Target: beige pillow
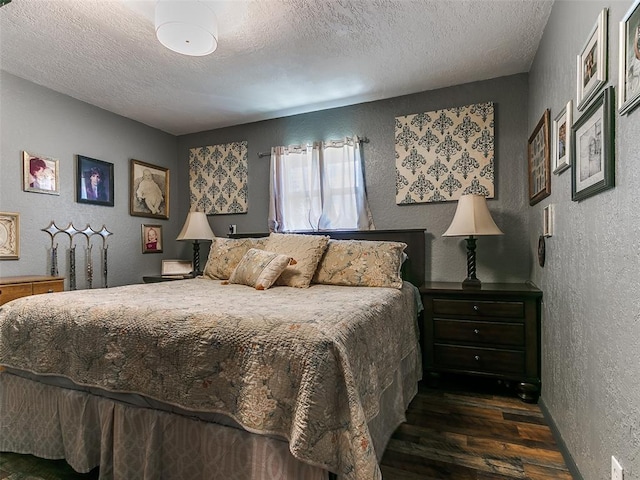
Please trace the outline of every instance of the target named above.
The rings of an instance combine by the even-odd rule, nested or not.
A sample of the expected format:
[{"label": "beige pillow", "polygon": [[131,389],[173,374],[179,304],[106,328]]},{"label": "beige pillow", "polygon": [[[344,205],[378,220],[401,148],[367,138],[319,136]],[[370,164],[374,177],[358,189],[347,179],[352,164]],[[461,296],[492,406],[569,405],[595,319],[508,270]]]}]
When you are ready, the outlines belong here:
[{"label": "beige pillow", "polygon": [[213,241],[209,253],[207,263],[203,272],[203,276],[215,279],[228,279],[235,268],[249,249],[255,246],[253,240],[248,238],[236,239],[222,238],[216,237]]},{"label": "beige pillow", "polygon": [[290,264],[295,264],[295,260],[288,256],[263,250],[253,248],[248,250],[234,270],[231,275],[228,283],[248,285],[260,290],[264,290],[269,288]]},{"label": "beige pillow", "polygon": [[402,288],[401,267],[405,257],[404,250],[407,244],[399,242],[349,240],[330,240],[313,278],[314,283],[337,285]]},{"label": "beige pillow", "polygon": [[329,240],[329,236],[313,235],[272,233],[266,242],[264,248],[265,250],[282,254],[292,257],[297,261],[297,265],[289,265],[277,280],[277,285],[285,285],[294,287],[305,288],[309,287],[312,278]]}]

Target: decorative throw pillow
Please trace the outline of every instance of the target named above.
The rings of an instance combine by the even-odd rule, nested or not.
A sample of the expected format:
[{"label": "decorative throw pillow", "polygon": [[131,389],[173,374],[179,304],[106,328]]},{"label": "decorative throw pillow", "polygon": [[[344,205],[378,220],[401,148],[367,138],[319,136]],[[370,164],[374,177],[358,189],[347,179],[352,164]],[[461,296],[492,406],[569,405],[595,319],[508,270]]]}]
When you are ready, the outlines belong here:
[{"label": "decorative throw pillow", "polygon": [[275,281],[290,264],[296,264],[295,260],[288,256],[263,250],[251,248],[247,252],[243,257],[230,276],[228,283],[248,285],[260,290],[265,290],[272,286]]},{"label": "decorative throw pillow", "polygon": [[297,263],[286,268],[277,281],[277,285],[285,285],[294,287],[305,288],[309,287],[312,278],[329,240],[329,236],[315,235],[271,233],[265,245],[265,250],[286,255],[296,259]]},{"label": "decorative throw pillow", "polygon": [[313,278],[313,283],[336,285],[402,288],[402,281],[400,270],[405,257],[404,252],[407,244],[399,242],[349,240],[330,240],[325,253],[321,260]]},{"label": "decorative throw pillow", "polygon": [[211,245],[207,262],[203,274],[206,277],[223,280],[228,279],[235,268],[248,250],[255,245],[250,238],[234,239],[216,237],[213,241]]}]

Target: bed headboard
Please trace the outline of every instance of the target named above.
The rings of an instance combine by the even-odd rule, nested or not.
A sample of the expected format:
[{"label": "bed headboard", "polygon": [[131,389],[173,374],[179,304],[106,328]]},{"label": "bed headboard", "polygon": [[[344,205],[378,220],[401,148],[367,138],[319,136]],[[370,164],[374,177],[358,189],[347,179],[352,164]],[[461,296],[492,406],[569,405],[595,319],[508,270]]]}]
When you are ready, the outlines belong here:
[{"label": "bed headboard", "polygon": [[[403,266],[403,278],[408,281],[419,287],[425,282],[425,236],[426,230],[422,229],[403,229],[399,230],[335,231],[301,232],[307,234],[326,235],[333,239],[343,240],[350,239],[356,240],[389,241],[403,242],[407,244],[405,251],[408,257]],[[238,233],[229,235],[230,238],[244,238],[248,237],[255,238],[264,237],[270,235],[267,233],[254,233],[242,234]]]}]

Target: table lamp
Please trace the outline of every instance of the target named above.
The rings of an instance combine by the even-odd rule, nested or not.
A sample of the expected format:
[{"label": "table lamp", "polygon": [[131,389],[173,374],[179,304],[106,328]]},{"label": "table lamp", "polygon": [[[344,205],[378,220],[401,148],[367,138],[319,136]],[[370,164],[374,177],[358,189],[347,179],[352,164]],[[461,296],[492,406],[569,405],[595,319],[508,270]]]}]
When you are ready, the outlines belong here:
[{"label": "table lamp", "polygon": [[186,221],[182,229],[177,238],[177,240],[193,240],[193,273],[194,277],[202,274],[200,267],[199,250],[200,248],[199,241],[209,241],[214,240],[215,236],[209,225],[205,212],[201,212],[193,211],[188,213]]},{"label": "table lamp", "polygon": [[493,220],[490,213],[484,196],[475,194],[469,194],[460,196],[455,214],[450,226],[442,236],[465,236],[467,245],[467,277],[462,283],[462,288],[481,289],[481,282],[476,276],[476,240],[475,236],[494,235],[502,235],[503,233],[497,226]]}]

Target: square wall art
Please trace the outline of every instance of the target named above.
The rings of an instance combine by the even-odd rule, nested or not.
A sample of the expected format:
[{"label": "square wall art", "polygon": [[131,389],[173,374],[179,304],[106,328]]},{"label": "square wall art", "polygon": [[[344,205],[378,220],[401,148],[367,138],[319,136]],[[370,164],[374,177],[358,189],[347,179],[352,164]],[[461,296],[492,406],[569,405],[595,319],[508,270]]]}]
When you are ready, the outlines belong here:
[{"label": "square wall art", "polygon": [[462,194],[476,193],[492,199],[494,194],[494,104],[490,102],[397,117],[395,117],[396,194],[396,204],[403,204],[457,201]]}]

